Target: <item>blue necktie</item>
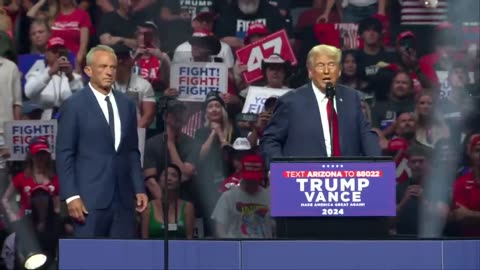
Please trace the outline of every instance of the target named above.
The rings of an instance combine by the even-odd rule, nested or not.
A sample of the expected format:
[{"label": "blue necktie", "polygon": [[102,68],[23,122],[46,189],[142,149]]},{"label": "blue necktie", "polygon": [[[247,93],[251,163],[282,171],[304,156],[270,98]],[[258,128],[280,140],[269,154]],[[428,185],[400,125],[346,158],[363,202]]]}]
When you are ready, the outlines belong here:
[{"label": "blue necktie", "polygon": [[114,119],[113,108],[111,102],[109,98],[109,96],[108,95],[105,99],[105,100],[107,103],[108,113],[109,125],[111,134],[114,141],[115,143],[115,126]]}]

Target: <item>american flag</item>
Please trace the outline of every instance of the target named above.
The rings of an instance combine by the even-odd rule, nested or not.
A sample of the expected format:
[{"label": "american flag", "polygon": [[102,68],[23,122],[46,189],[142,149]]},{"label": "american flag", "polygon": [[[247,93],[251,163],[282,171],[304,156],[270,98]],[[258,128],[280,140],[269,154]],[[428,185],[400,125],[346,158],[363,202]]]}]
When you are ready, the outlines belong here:
[{"label": "american flag", "polygon": [[[447,0],[428,0],[424,1],[414,0],[401,0],[401,25],[437,25],[443,22],[448,20],[447,16],[448,6]],[[431,3],[431,7],[427,6],[426,3]],[[436,6],[433,5],[436,1]]]}]

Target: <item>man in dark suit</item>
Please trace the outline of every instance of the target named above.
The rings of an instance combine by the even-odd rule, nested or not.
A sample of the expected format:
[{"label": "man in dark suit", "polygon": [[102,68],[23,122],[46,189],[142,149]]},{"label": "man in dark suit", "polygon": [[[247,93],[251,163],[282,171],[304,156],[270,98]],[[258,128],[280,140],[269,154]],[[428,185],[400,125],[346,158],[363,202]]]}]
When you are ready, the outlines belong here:
[{"label": "man in dark suit", "polygon": [[[341,72],[341,51],[334,47],[326,45],[320,45],[315,47],[309,52],[307,62],[308,73],[311,82],[286,94],[278,99],[275,111],[261,139],[261,150],[267,163],[274,157],[325,157],[346,156],[350,157],[361,156],[380,156],[381,152],[377,136],[371,129],[362,112],[358,93],[354,90],[345,86],[336,84]],[[367,233],[370,225],[366,225],[364,229],[354,227],[366,224],[357,224],[359,220],[349,219],[325,218],[317,219],[293,218],[279,221],[279,236],[318,238],[343,236],[360,237]],[[333,99],[327,98],[327,87],[328,83],[335,89],[335,95]],[[338,224],[346,224],[345,229]]]},{"label": "man in dark suit", "polygon": [[116,56],[111,48],[102,44],[91,49],[86,58],[87,62],[85,72],[90,78],[89,86],[73,95],[61,106],[58,127],[56,151],[57,168],[60,185],[60,195],[67,203],[69,214],[75,221],[75,236],[81,238],[109,237],[114,238],[135,238],[136,225],[135,208],[139,212],[144,211],[148,202],[143,181],[138,144],[136,106],[126,95],[112,89],[115,79],[117,64]]}]

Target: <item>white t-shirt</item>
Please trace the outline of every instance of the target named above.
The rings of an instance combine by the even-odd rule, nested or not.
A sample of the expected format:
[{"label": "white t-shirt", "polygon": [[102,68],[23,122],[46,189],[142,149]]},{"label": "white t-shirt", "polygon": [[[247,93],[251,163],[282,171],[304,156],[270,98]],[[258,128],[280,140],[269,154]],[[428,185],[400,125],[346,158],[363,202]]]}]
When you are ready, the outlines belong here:
[{"label": "white t-shirt", "polygon": [[119,84],[117,81],[115,84],[115,89],[129,96],[134,100],[137,107],[137,116],[140,117],[141,107],[141,102],[156,102],[155,97],[154,91],[152,85],[146,80],[136,74],[132,74],[130,80],[127,84]]},{"label": "white t-shirt", "polygon": [[378,2],[376,1],[378,0],[344,0],[342,4],[344,7],[350,4],[351,5],[358,7],[364,7],[372,5]]},{"label": "white t-shirt", "polygon": [[213,212],[211,218],[217,222],[225,226],[227,238],[272,238],[273,234],[274,222],[270,215],[270,207],[269,209],[270,197],[269,190],[260,187],[259,191],[255,194],[251,195],[243,191],[240,186],[235,186],[228,191],[224,192],[219,199]]},{"label": "white t-shirt", "polygon": [[[178,63],[191,62],[192,60],[192,48],[189,42],[184,42],[177,47],[174,53],[173,60],[172,62]],[[234,63],[234,59],[232,51],[229,45],[223,42],[221,42],[221,50],[219,54],[216,56],[222,58],[224,62],[223,63],[229,68],[233,68]]]}]

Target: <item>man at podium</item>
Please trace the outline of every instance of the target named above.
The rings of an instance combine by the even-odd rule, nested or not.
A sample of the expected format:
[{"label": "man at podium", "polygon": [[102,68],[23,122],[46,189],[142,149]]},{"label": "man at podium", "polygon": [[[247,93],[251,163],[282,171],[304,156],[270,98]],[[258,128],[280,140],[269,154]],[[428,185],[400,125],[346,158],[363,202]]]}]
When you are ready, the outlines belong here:
[{"label": "man at podium", "polygon": [[[312,48],[307,57],[307,65],[309,77],[311,82],[279,98],[271,120],[265,130],[260,143],[261,150],[267,164],[275,157],[355,157],[364,156],[377,157],[381,155],[377,134],[372,131],[361,110],[360,98],[356,90],[336,83],[341,73],[341,50],[329,45],[319,45]],[[369,238],[387,235],[388,227],[384,218],[299,218],[278,219],[278,236],[292,238]]]}]

